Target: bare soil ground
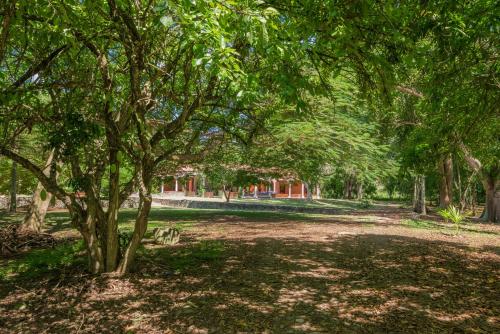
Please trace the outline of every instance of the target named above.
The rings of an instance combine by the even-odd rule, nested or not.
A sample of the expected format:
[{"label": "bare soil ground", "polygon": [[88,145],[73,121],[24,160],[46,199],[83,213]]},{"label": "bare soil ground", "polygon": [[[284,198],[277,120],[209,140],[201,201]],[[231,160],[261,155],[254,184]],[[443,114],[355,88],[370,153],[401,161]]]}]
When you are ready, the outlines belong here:
[{"label": "bare soil ground", "polygon": [[182,233],[181,244],[163,247],[146,244],[135,271],[125,278],[94,277],[85,273],[81,266],[53,272],[36,280],[19,280],[0,282],[0,333],[496,333],[500,332],[500,227],[476,223],[468,225],[456,236],[452,227],[434,220],[420,226],[418,222],[404,221],[411,215],[405,210],[392,207],[386,210],[362,211],[336,216],[319,216],[308,219],[257,219],[230,214],[198,219]]}]

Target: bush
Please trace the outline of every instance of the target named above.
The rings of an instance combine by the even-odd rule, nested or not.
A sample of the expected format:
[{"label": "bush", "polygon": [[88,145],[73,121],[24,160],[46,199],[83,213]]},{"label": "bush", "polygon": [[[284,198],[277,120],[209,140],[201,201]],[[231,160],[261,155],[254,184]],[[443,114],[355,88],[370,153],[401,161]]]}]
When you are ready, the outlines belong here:
[{"label": "bush", "polygon": [[460,226],[460,224],[464,221],[466,217],[461,213],[459,209],[452,205],[453,206],[451,206],[445,209],[437,211],[439,215],[444,218],[446,222],[451,221],[452,221],[456,228],[457,232],[458,233]]}]

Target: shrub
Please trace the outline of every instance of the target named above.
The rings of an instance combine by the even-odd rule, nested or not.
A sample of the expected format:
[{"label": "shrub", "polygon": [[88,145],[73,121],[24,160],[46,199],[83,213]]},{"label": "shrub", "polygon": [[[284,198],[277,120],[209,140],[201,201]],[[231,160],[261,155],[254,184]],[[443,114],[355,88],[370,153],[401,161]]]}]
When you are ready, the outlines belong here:
[{"label": "shrub", "polygon": [[460,225],[465,219],[467,217],[461,213],[459,209],[452,205],[445,209],[439,210],[438,213],[440,216],[444,218],[446,222],[451,221],[452,221],[456,228],[457,232],[459,231]]}]

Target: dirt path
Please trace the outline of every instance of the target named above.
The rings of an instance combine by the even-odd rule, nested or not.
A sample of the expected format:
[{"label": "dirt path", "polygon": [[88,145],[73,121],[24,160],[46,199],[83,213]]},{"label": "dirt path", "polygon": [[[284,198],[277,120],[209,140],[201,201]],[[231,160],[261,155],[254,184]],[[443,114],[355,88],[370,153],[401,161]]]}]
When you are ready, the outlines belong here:
[{"label": "dirt path", "polygon": [[197,223],[185,232],[181,244],[171,247],[148,246],[135,273],[124,279],[93,278],[76,269],[64,278],[60,273],[32,282],[9,283],[0,290],[0,333],[285,333],[499,333],[500,228],[487,225],[472,225],[456,237],[451,227],[439,224],[420,229],[402,222],[404,214],[399,211],[320,217],[313,221],[248,221],[231,215]]}]

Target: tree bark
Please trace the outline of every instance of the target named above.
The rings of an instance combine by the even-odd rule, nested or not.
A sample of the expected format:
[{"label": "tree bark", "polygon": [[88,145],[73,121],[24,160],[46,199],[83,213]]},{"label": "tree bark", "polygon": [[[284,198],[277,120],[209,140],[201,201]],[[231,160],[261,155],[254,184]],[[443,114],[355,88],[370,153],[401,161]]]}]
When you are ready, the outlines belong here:
[{"label": "tree bark", "polygon": [[500,222],[500,181],[493,176],[489,175],[484,178],[482,182],[486,192],[486,199],[485,208],[481,217],[486,220],[495,223]]},{"label": "tree bark", "polygon": [[147,229],[148,219],[152,204],[152,198],[151,189],[153,165],[151,161],[142,162],[141,171],[138,176],[139,180],[139,197],[140,201],[135,223],[133,234],[115,271],[115,274],[121,276],[129,272],[130,268],[134,261],[136,252]]},{"label": "tree bark", "polygon": [[351,175],[347,175],[344,184],[344,198],[348,199],[352,199],[353,178]]},{"label": "tree bark", "polygon": [[[21,226],[21,230],[27,230],[39,233],[41,230],[50,202],[52,198],[52,194],[46,191],[41,182],[38,182],[36,189],[32,197],[32,200],[28,211]],[[52,150],[47,160],[45,167],[43,171],[45,175],[49,176],[53,162],[54,156],[54,151]]]},{"label": "tree bark", "polygon": [[31,203],[27,213],[21,226],[22,230],[35,232],[40,234],[44,221],[50,202],[52,198],[52,194],[47,192],[44,188],[42,184],[39,182],[35,191],[32,197]]},{"label": "tree bark", "polygon": [[12,0],[5,3],[3,16],[0,33],[0,65],[4,58],[4,57],[9,36],[10,28],[12,19],[15,15],[16,11],[16,4],[17,0]]},{"label": "tree bark", "polygon": [[14,161],[12,161],[11,171],[10,186],[10,199],[9,212],[14,213],[17,211],[17,163]]},{"label": "tree bark", "polygon": [[321,199],[321,188],[319,184],[316,186],[316,195],[317,199]]},{"label": "tree bark", "polygon": [[439,196],[439,208],[445,208],[449,207],[452,203],[453,195],[453,187],[452,189],[453,181],[453,176],[452,159],[450,153],[443,158],[439,162],[439,173],[440,177]]},{"label": "tree bark", "polygon": [[106,252],[106,271],[110,272],[116,269],[118,262],[119,247],[118,228],[118,213],[120,206],[119,200],[120,200],[119,182],[120,168],[120,162],[118,158],[118,150],[115,148],[110,149],[110,165],[108,205],[108,209],[106,215],[106,242],[105,246]]},{"label": "tree bark", "polygon": [[149,214],[151,207],[152,201],[152,197],[150,194],[145,196],[141,196],[140,204],[138,212],[136,219],[134,230],[132,237],[116,270],[116,274],[120,276],[125,274],[129,272],[131,266],[135,258],[136,252],[147,229],[148,219]]},{"label": "tree bark", "polygon": [[414,187],[414,211],[423,215],[426,215],[425,194],[425,176],[421,175],[417,175],[415,179]]},{"label": "tree bark", "polygon": [[306,191],[306,199],[307,201],[311,201],[313,200],[312,187],[311,187],[309,182],[304,182],[305,187]]},{"label": "tree bark", "polygon": [[225,200],[228,204],[230,201],[230,193],[231,189],[229,186],[229,191],[227,190],[227,186],[225,185],[223,185],[223,192],[225,199]]},{"label": "tree bark", "polygon": [[500,181],[499,177],[500,169],[498,162],[487,171],[479,160],[472,155],[468,148],[463,143],[459,143],[459,146],[463,153],[466,161],[469,166],[473,171],[478,173],[486,193],[486,198],[485,207],[483,212],[481,218],[487,221],[495,223],[500,222]]},{"label": "tree bark", "polygon": [[89,208],[86,220],[84,224],[82,224],[83,227],[80,231],[83,237],[87,252],[88,256],[89,271],[93,274],[99,274],[104,272],[106,268],[105,258],[103,250],[102,245],[98,237],[96,226],[96,222],[97,218],[94,214],[94,208]]},{"label": "tree bark", "polygon": [[357,197],[358,199],[362,199],[364,194],[363,193],[363,185],[361,182],[357,184]]}]

